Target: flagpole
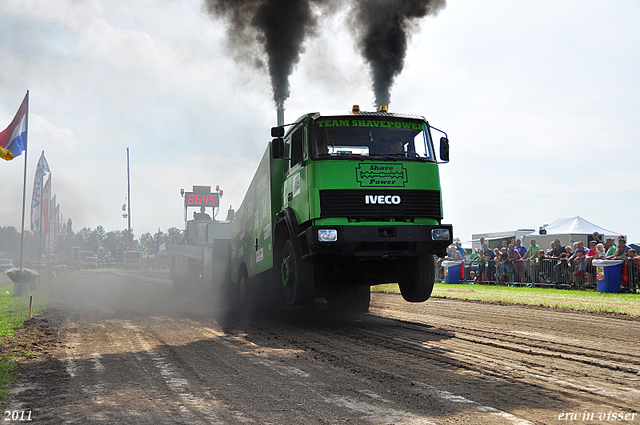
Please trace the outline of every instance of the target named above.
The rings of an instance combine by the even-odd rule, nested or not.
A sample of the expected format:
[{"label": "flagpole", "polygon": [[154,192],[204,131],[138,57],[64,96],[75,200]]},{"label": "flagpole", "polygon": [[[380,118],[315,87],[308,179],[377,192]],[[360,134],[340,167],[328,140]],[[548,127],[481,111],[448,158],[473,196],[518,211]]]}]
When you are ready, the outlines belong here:
[{"label": "flagpole", "polygon": [[[41,260],[42,248],[42,242],[43,220],[44,213],[43,208],[43,202],[44,198],[43,189],[44,182],[43,184],[44,176],[40,180],[40,206],[39,229],[39,239],[38,262],[38,278],[37,276],[38,282],[37,284],[39,287],[40,281],[41,266],[42,258]],[[44,156],[44,149],[42,152],[42,156]]]},{"label": "flagpole", "polygon": [[[21,296],[23,288],[22,289],[23,263],[23,256],[24,234],[25,209],[26,201],[27,168],[28,139],[29,100],[29,91],[28,89],[26,94],[27,100],[27,109],[25,123],[26,130],[24,144],[24,171],[23,192],[22,215],[21,243],[20,252],[20,275],[18,285],[18,292],[17,296]],[[27,292],[25,295],[30,295],[29,284],[27,284]],[[14,296],[16,296],[15,291],[14,292]]]},{"label": "flagpole", "polygon": [[130,180],[129,157],[129,146],[126,150],[127,154],[127,164],[128,186],[128,194],[127,198],[128,208],[127,214],[128,218],[128,248],[130,251],[133,250],[133,243],[131,229],[131,223],[130,200]]}]

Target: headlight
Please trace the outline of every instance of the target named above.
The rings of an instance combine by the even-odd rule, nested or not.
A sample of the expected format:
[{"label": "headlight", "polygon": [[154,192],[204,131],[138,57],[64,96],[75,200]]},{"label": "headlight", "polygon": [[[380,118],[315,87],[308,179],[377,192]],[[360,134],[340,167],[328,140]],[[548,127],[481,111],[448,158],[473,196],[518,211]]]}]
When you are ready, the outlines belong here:
[{"label": "headlight", "polygon": [[318,241],[321,242],[336,242],[338,239],[338,231],[335,229],[319,229],[318,232]]},{"label": "headlight", "polygon": [[451,239],[451,237],[449,229],[433,229],[431,232],[432,240],[437,241],[446,241]]}]

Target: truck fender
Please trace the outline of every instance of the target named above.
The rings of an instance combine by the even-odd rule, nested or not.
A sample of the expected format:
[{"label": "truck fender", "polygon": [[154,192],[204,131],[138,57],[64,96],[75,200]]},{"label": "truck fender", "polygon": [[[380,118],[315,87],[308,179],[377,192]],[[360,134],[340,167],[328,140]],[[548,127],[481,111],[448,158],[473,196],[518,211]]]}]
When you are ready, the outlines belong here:
[{"label": "truck fender", "polygon": [[291,239],[294,249],[298,251],[301,256],[305,255],[307,250],[304,249],[299,242],[299,236],[301,232],[304,237],[304,231],[300,227],[294,212],[291,208],[286,208],[277,213],[274,228],[274,245],[279,248],[278,253],[283,247],[287,239]]}]

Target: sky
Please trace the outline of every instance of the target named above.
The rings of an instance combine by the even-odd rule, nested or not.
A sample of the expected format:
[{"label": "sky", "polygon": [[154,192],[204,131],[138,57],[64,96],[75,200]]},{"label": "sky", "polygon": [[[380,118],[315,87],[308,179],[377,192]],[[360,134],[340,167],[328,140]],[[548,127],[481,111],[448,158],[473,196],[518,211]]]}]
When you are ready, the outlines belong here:
[{"label": "sky", "polygon": [[[175,227],[184,228],[184,210],[180,189],[190,190],[193,185],[219,185],[224,191],[218,218],[223,220],[229,207],[239,208],[277,119],[267,72],[235,61],[223,23],[205,12],[202,0],[1,0],[0,9],[0,128],[10,123],[28,89],[30,93],[29,140],[27,159],[27,226],[36,164],[43,150],[51,170],[52,188],[64,218],[73,220],[73,230],[103,226],[106,231],[127,229],[121,206],[127,202],[127,147],[130,155],[131,221],[135,236]],[[614,0],[607,3],[564,0],[521,2],[505,0],[448,0],[444,10],[418,21],[410,39],[404,69],[394,82],[389,110],[424,115],[432,125],[447,132],[451,147],[451,161],[440,166],[444,221],[454,225],[454,237],[470,242],[472,234],[536,228],[562,218],[579,216],[610,231],[627,235],[631,242],[640,242],[640,191],[638,183],[640,167],[640,3],[635,0]],[[286,123],[312,111],[349,111],[354,103],[373,111],[374,98],[368,66],[356,50],[345,12],[340,10],[329,19],[321,19],[317,33],[305,42],[305,51],[290,78],[291,94],[285,105]],[[21,227],[25,154],[11,161],[0,161],[0,226]]]}]

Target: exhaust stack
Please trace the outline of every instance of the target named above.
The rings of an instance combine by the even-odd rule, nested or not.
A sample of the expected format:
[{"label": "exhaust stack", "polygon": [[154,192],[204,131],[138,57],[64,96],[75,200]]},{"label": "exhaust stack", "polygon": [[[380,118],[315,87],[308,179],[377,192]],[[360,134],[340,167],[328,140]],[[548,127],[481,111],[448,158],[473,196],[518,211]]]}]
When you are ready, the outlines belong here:
[{"label": "exhaust stack", "polygon": [[284,124],[284,108],[282,107],[278,107],[276,111],[277,113],[277,126],[283,126]]}]

